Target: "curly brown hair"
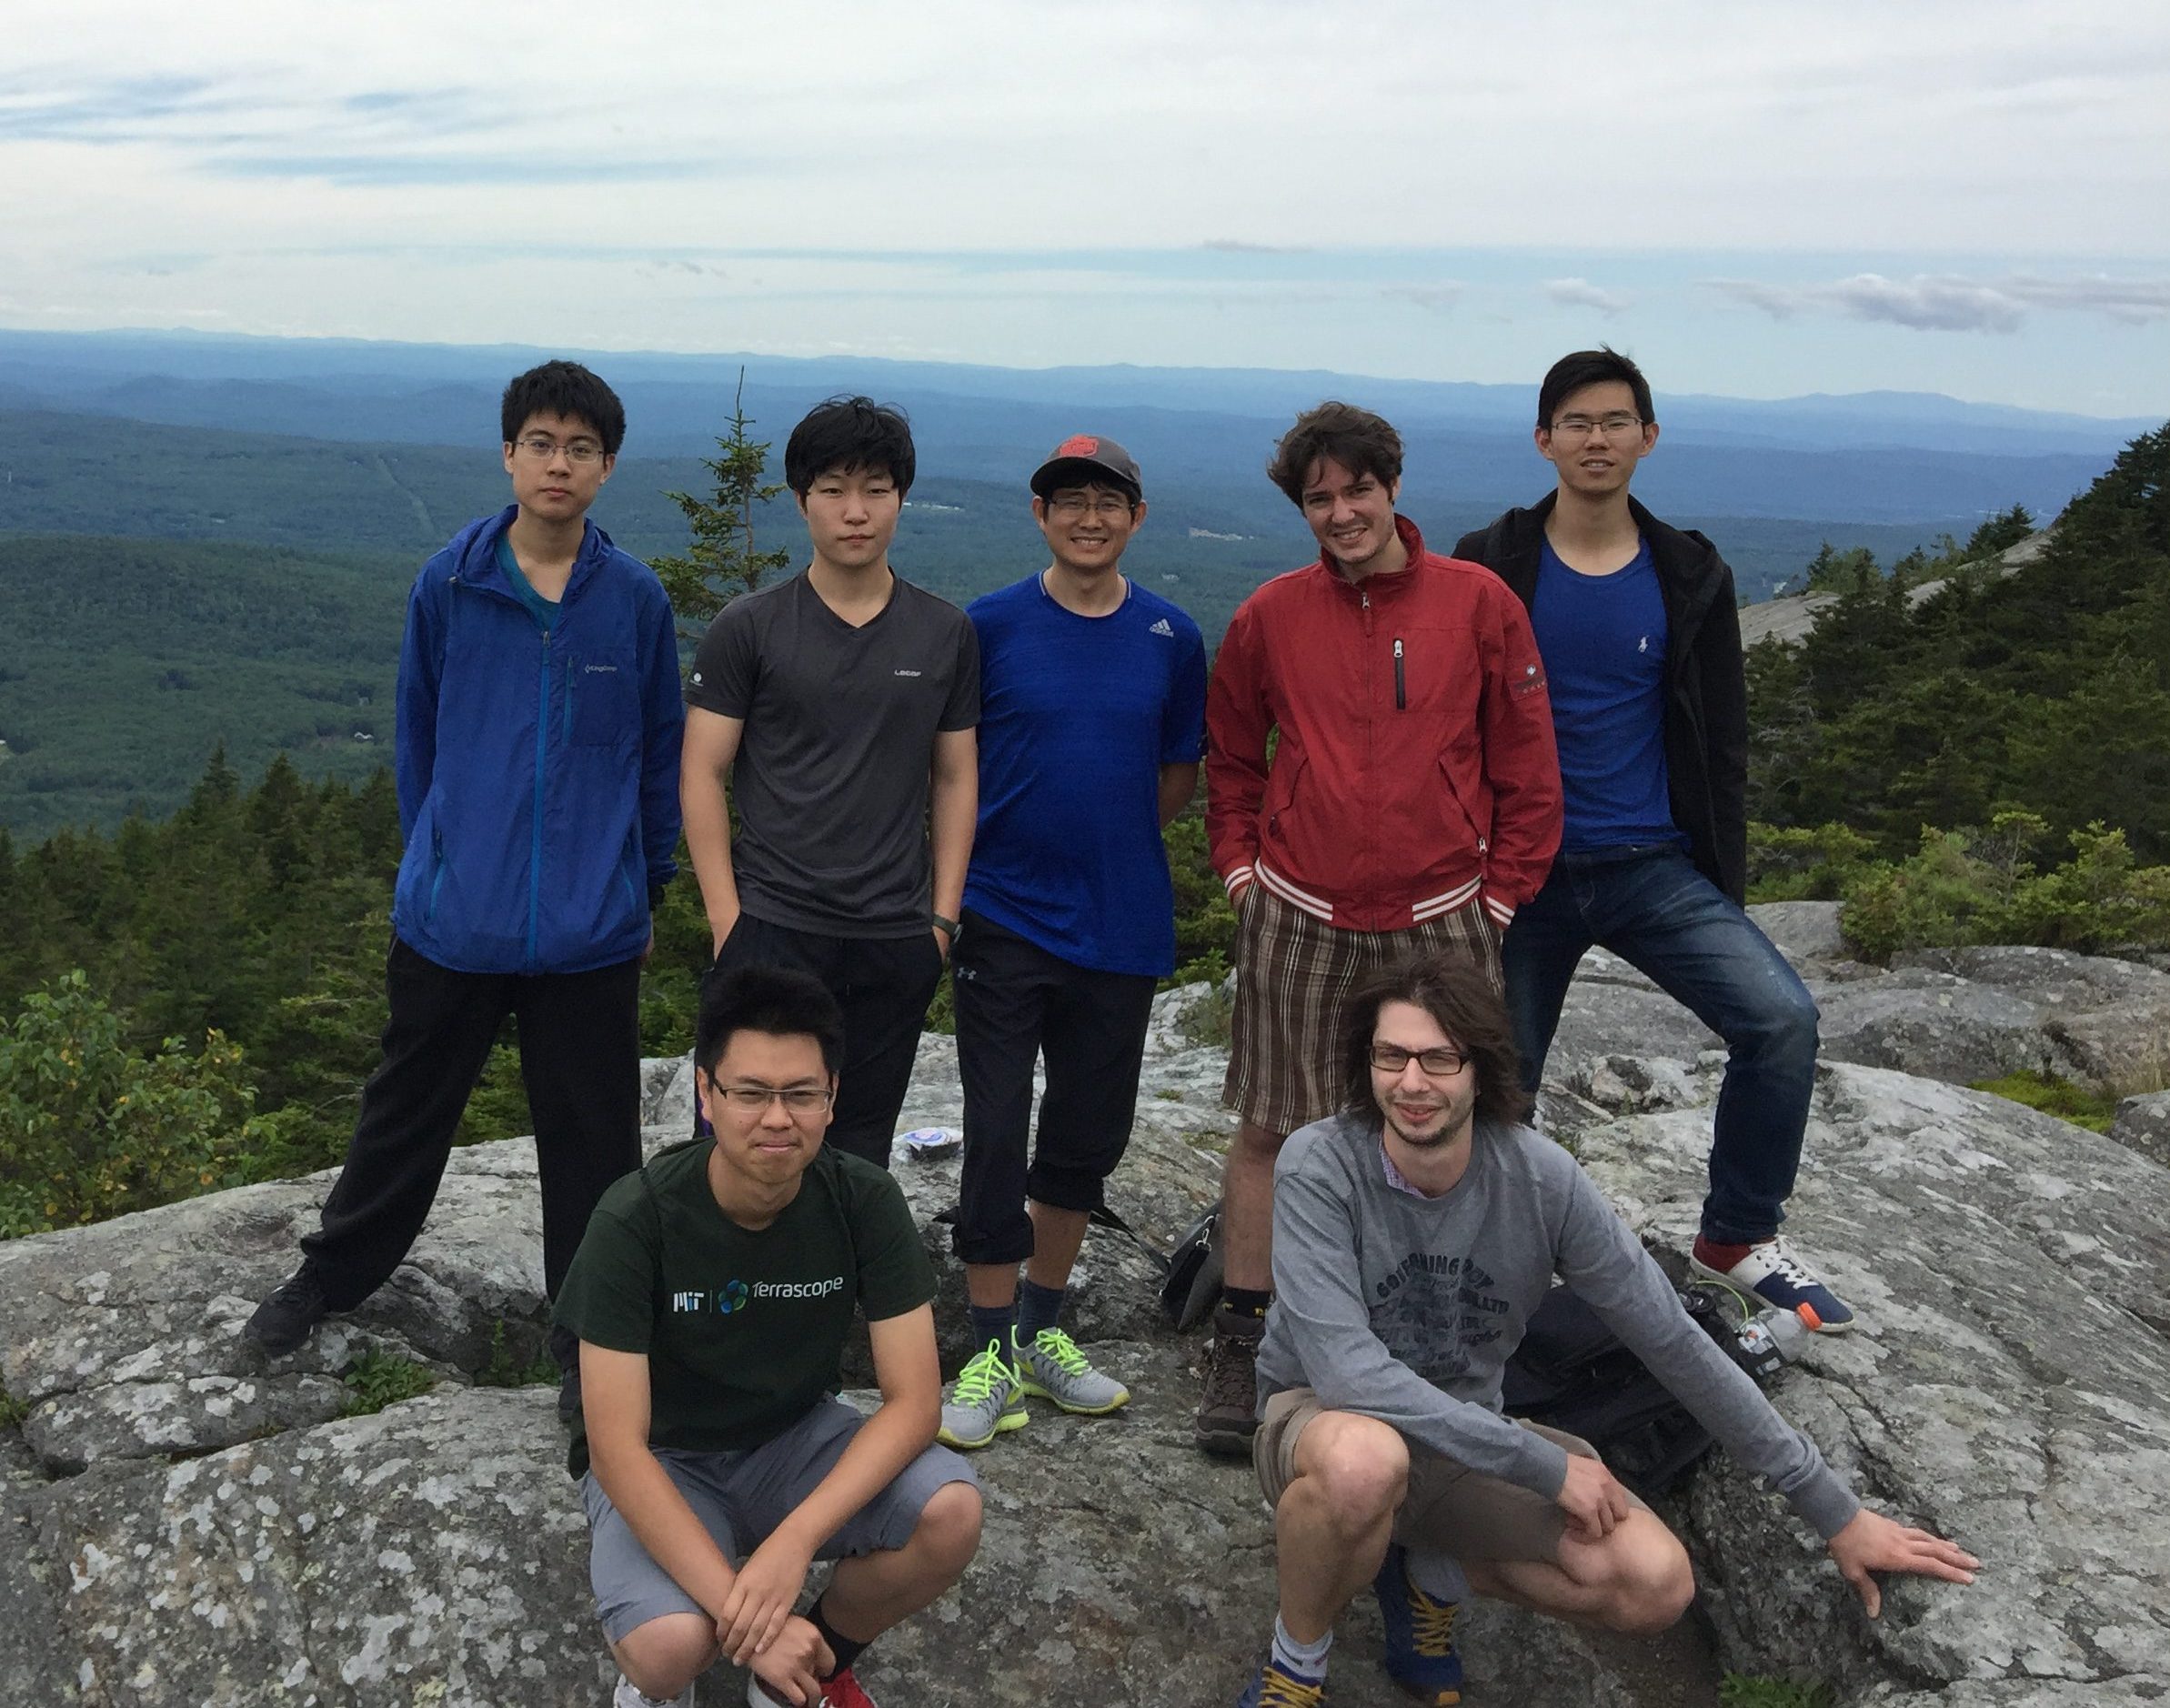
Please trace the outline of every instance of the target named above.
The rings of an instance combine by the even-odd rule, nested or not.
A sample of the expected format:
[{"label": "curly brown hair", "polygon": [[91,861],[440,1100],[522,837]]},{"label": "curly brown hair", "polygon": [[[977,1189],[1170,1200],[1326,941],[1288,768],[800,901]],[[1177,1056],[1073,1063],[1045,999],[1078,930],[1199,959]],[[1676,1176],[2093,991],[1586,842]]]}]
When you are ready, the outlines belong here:
[{"label": "curly brown hair", "polygon": [[1314,466],[1322,458],[1331,458],[1355,475],[1368,475],[1390,487],[1401,477],[1404,447],[1397,431],[1379,415],[1341,401],[1326,401],[1301,414],[1279,443],[1266,471],[1274,484],[1301,509],[1304,487]]},{"label": "curly brown hair", "polygon": [[1370,1056],[1379,1013],[1388,1002],[1407,1002],[1428,1013],[1475,1067],[1478,1090],[1475,1113],[1489,1120],[1512,1125],[1528,1120],[1533,1100],[1522,1087],[1508,1011],[1488,970],[1464,955],[1442,952],[1412,958],[1371,977],[1351,995],[1341,1034],[1344,1110],[1351,1114],[1374,1119],[1379,1115]]}]

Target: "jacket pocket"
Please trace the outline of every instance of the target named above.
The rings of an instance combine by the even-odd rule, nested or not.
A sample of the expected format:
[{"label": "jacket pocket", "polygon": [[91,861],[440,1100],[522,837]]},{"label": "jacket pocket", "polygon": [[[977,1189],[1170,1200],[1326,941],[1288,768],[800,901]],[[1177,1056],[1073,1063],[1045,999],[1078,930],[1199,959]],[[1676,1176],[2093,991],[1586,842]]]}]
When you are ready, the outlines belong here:
[{"label": "jacket pocket", "polygon": [[1293,817],[1309,766],[1308,757],[1303,757],[1292,766],[1278,765],[1270,775],[1265,804],[1263,833],[1286,842],[1291,829],[1281,822],[1284,817]]},{"label": "jacket pocket", "polygon": [[1479,824],[1475,814],[1456,786],[1449,756],[1441,754],[1436,761],[1441,791],[1449,807],[1443,818],[1448,834],[1452,835],[1458,829],[1466,839],[1464,846],[1472,849],[1481,859],[1489,853],[1488,836]]},{"label": "jacket pocket", "polygon": [[605,656],[589,655],[568,658],[563,686],[563,739],[568,747],[603,748],[630,745],[638,734],[638,696],[632,663]]}]

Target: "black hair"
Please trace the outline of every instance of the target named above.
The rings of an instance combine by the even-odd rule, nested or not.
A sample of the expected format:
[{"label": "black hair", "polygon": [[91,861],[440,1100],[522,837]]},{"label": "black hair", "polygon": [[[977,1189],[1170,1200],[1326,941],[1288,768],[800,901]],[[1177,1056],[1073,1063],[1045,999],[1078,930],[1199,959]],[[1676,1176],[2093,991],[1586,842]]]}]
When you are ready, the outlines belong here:
[{"label": "black hair", "polygon": [[916,454],[905,412],[894,405],[879,405],[865,396],[839,396],[820,403],[794,427],[785,447],[784,464],[787,485],[802,500],[817,479],[829,471],[877,471],[887,474],[901,497],[909,491],[916,471]]},{"label": "black hair", "polygon": [[1273,483],[1301,509],[1311,467],[1323,458],[1331,458],[1356,476],[1368,476],[1391,487],[1401,478],[1404,446],[1397,431],[1380,416],[1344,402],[1326,401],[1301,414],[1278,444],[1267,471]]},{"label": "black hair", "polygon": [[537,414],[551,414],[587,424],[599,437],[605,455],[616,457],[623,442],[626,424],[624,408],[618,397],[602,379],[581,364],[552,359],[517,376],[506,387],[501,401],[502,439],[511,445],[528,420]]},{"label": "black hair", "polygon": [[1532,1100],[1522,1082],[1508,1010],[1488,970],[1466,953],[1438,952],[1412,958],[1371,977],[1354,993],[1346,1010],[1341,1044],[1344,1111],[1375,1121],[1379,1115],[1370,1055],[1380,1010],[1390,1001],[1407,1002],[1425,1011],[1472,1064],[1477,1077],[1476,1114],[1510,1125],[1528,1119]]},{"label": "black hair", "polygon": [[840,1070],[844,1044],[844,1020],[839,1003],[819,980],[801,970],[752,964],[712,971],[702,981],[696,1027],[695,1064],[699,1076],[710,1078],[735,1032],[750,1030],[776,1036],[810,1036],[819,1043],[827,1072],[833,1077]]},{"label": "black hair", "polygon": [[1625,383],[1631,389],[1637,412],[1645,424],[1655,423],[1654,409],[1650,386],[1634,361],[1605,346],[1596,349],[1573,352],[1554,363],[1541,383],[1537,409],[1537,427],[1550,431],[1554,412],[1567,397],[1588,387],[1610,382]]}]

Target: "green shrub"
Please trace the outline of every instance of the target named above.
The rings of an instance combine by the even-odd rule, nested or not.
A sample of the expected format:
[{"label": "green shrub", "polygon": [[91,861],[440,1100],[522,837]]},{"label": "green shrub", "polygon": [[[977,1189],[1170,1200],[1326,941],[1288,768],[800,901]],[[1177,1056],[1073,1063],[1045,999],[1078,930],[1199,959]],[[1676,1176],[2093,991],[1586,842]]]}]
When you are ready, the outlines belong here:
[{"label": "green shrub", "polygon": [[1784,828],[1752,821],[1748,828],[1748,889],[1751,901],[1840,899],[1848,885],[1865,874],[1874,858],[1874,841],[1844,823],[1828,823],[1813,827]]},{"label": "green shrub", "polygon": [[364,1351],[342,1378],[351,1394],[341,1409],[341,1416],[354,1417],[376,1413],[391,1405],[417,1396],[435,1387],[437,1378],[426,1367],[412,1361],[372,1349]]},{"label": "green shrub", "polygon": [[2090,952],[2118,947],[2170,948],[2170,867],[2137,868],[2123,832],[2095,823],[2068,836],[2073,858],[2044,871],[2035,862],[2050,839],[2048,825],[2035,814],[2011,811],[1997,814],[1987,830],[1924,831],[1919,850],[1904,863],[1874,867],[1848,888],[1842,927],[1850,944],[1866,958],[1883,960],[1900,949],[1991,943],[2028,944]]},{"label": "green shrub", "polygon": [[0,1236],[11,1237],[89,1221],[163,1203],[241,1181],[257,1133],[253,1089],[239,1049],[213,1029],[198,1055],[186,1054],[178,1038],[167,1038],[156,1055],[139,1056],[125,1047],[121,1020],[76,970],[28,996],[12,1026],[0,1033]]}]

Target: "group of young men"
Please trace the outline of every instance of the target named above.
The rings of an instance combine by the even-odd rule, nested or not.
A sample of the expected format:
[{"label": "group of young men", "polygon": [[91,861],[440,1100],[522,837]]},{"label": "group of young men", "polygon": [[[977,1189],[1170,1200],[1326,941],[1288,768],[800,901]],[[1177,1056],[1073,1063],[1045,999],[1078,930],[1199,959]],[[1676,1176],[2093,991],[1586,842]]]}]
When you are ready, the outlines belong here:
[{"label": "group of young men", "polygon": [[[1103,436],[1065,439],[1030,477],[1048,567],[959,610],[896,575],[888,558],[916,466],[904,417],[863,397],[831,399],[793,429],[783,464],[812,547],[805,572],[733,600],[709,628],[683,681],[662,588],[585,517],[623,442],[623,408],[587,368],[553,361],[512,381],[501,407],[511,507],[463,530],[417,578],[399,672],[398,782],[405,841],[387,978],[391,1013],[347,1160],[293,1276],[260,1304],[246,1332],[274,1357],[383,1284],[420,1231],[465,1103],[506,1015],[516,1017],[537,1147],[560,1401],[592,1529],[591,1578],[626,1708],[678,1701],[719,1656],[748,1666],[753,1705],[867,1703],[851,1668],[869,1642],[953,1583],[977,1547],[982,1508],[966,1451],[1028,1423],[1028,1398],[1100,1416],[1130,1398],[1060,1327],[1066,1285],[1131,1128],[1154,987],[1174,968],[1173,890],[1160,833],[1207,772],[1209,846],[1239,919],[1221,1301],[1196,1425],[1202,1447],[1251,1454],[1277,1518],[1281,1598],[1271,1650],[1241,1700],[1261,1708],[1318,1703],[1334,1617],[1375,1581],[1396,1682],[1434,1704],[1458,1700],[1452,1606],[1467,1590],[1635,1630],[1669,1623],[1693,1590],[1685,1553],[1582,1443],[1501,1419],[1500,1371],[1555,1274],[1586,1296],[1734,1454],[1787,1494],[1874,1609],[1880,1569],[1965,1579],[1971,1557],[1864,1510],[1682,1311],[1676,1293],[1568,1155],[1523,1126],[1573,967],[1593,941],[1636,964],[1722,1033],[1731,1049],[1694,1268],[1836,1331],[1852,1313],[1778,1237],[1807,1115],[1817,1017],[1806,991],[1743,910],[1745,710],[1731,574],[1707,541],[1657,522],[1627,492],[1658,434],[1647,384],[1625,357],[1596,350],[1564,358],[1543,382],[1535,437],[1557,491],[1436,556],[1397,508],[1402,445],[1378,416],[1332,402],[1300,416],[1268,471],[1311,526],[1321,555],[1243,602],[1211,672],[1196,624],[1119,568],[1147,508],[1137,461]],[[887,1163],[921,1026],[946,965],[952,975],[966,1133],[953,1248],[966,1272],[973,1352],[943,1394],[926,1255]],[[696,1029],[697,1137],[640,1162],[636,993],[682,818],[714,943]],[[852,1318],[867,1319],[880,1402],[865,1419],[834,1396]],[[815,1559],[839,1562],[804,1616],[795,1612]]]}]

